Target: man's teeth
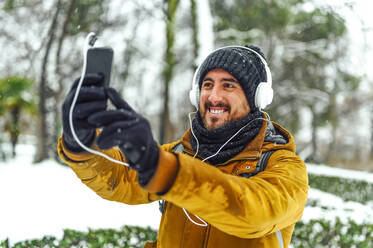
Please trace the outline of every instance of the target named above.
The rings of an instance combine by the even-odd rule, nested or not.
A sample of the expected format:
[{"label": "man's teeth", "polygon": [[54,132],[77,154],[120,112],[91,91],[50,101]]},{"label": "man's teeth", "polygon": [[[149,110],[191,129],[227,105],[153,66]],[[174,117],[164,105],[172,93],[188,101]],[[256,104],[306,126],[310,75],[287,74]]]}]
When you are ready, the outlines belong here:
[{"label": "man's teeth", "polygon": [[223,110],[214,110],[212,109],[209,111],[213,114],[220,114],[224,112]]}]

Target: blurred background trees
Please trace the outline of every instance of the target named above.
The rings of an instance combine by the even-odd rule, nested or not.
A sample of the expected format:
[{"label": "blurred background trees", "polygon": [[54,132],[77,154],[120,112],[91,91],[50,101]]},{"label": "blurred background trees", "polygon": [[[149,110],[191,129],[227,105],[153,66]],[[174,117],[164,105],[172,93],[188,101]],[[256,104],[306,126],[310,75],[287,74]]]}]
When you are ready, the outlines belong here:
[{"label": "blurred background trees", "polygon": [[[7,133],[10,141],[11,147],[11,156],[15,158],[16,150],[15,150],[21,130],[20,128],[29,127],[29,123],[25,117],[24,119],[24,115],[28,115],[29,119],[36,115],[36,100],[35,96],[29,91],[34,82],[30,79],[13,76],[12,77],[4,78],[0,80],[0,116],[2,119],[2,124],[1,128],[3,132]],[[1,151],[1,156],[4,160],[7,157],[5,153]],[[1,148],[1,141],[0,140],[0,150]]]},{"label": "blurred background trees", "polygon": [[[208,37],[215,37],[210,47],[251,44],[261,47],[265,53],[273,75],[275,98],[268,111],[272,119],[288,128],[294,134],[299,154],[309,162],[326,163],[338,166],[353,166],[372,170],[373,146],[370,141],[372,113],[359,108],[366,103],[368,110],[372,95],[372,89],[360,86],[371,84],[362,72],[351,68],[351,44],[348,25],[339,8],[327,5],[321,5],[311,0],[272,0],[268,1],[250,0],[158,0],[154,1],[136,0],[123,1],[113,0],[56,0],[52,1],[30,0],[6,0],[0,3],[0,21],[5,24],[0,27],[0,45],[7,53],[1,55],[0,77],[5,79],[15,75],[35,79],[28,90],[38,101],[38,110],[28,126],[19,126],[20,134],[35,134],[33,142],[37,147],[36,162],[49,158],[56,158],[56,142],[61,132],[60,107],[68,89],[81,72],[83,40],[89,31],[95,31],[99,36],[99,44],[113,46],[115,54],[111,85],[121,91],[123,96],[142,114],[149,118],[155,135],[161,143],[179,138],[188,126],[188,113],[193,110],[188,101],[188,92],[197,63],[207,54],[205,47]],[[0,122],[3,133],[0,138],[5,142],[11,142],[11,135],[6,135],[3,117]],[[211,33],[206,33],[207,18],[212,18]],[[347,3],[341,7],[353,12],[353,4]],[[10,107],[0,101],[0,107],[10,112]],[[364,134],[355,129],[365,129]],[[0,96],[4,94],[1,87]]]}]

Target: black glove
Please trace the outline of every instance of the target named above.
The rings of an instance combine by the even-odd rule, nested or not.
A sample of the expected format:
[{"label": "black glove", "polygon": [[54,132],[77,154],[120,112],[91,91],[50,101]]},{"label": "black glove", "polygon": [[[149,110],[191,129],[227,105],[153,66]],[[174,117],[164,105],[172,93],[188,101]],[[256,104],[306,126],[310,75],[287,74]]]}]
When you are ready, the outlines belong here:
[{"label": "black glove", "polygon": [[[88,116],[94,113],[105,110],[107,106],[107,97],[103,86],[104,80],[104,76],[101,74],[87,74],[84,78],[82,86],[79,93],[77,101],[75,105],[72,118],[75,132],[82,143],[87,146],[91,145],[95,137],[96,127],[93,125],[89,124],[87,120]],[[69,122],[69,114],[73,99],[75,95],[80,78],[75,80],[75,81],[62,106],[62,123],[64,136],[63,137],[66,147],[73,152],[81,152],[83,150],[73,138]]]},{"label": "black glove", "polygon": [[153,175],[157,168],[158,163],[159,151],[157,143],[153,138],[151,128],[149,122],[144,118],[138,114],[122,99],[117,91],[112,88],[108,88],[106,92],[111,101],[118,110],[107,110],[92,115],[88,118],[88,122],[98,128],[102,128],[102,132],[95,141],[100,149],[108,149],[115,146],[118,146],[125,156],[131,168],[138,171],[138,178],[139,184],[143,186],[147,184]]}]

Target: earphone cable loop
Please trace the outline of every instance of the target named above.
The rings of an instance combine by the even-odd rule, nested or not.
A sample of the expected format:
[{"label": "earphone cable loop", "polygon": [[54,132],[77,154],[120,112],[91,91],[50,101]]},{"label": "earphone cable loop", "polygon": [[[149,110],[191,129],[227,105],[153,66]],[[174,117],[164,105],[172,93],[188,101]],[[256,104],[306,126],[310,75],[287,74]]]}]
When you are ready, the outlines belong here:
[{"label": "earphone cable loop", "polygon": [[204,227],[208,226],[207,222],[206,222],[202,219],[196,215],[194,215],[196,218],[202,222],[202,224],[194,221],[190,216],[185,209],[186,208],[182,208],[184,212],[187,217],[193,224]]},{"label": "earphone cable loop", "polygon": [[[270,118],[269,114],[264,111],[260,110],[267,118],[261,118],[263,117],[256,118],[247,123],[246,125],[241,128],[233,135],[220,147],[216,153],[208,157],[203,159],[202,162],[204,162],[209,159],[217,155],[223,148],[226,145],[235,137],[245,128],[254,121],[257,120],[263,120],[269,122],[270,122]],[[192,114],[198,112],[191,112],[188,114],[189,118],[191,132],[196,141],[197,145],[196,152],[194,156],[192,157],[194,158],[197,156],[199,147],[199,143],[198,139],[194,133],[192,124],[191,115]],[[206,222],[196,215],[194,215],[196,218],[200,220],[203,224],[195,222],[189,215],[185,209],[186,208],[182,208],[185,214],[190,221],[194,224],[200,226],[206,226],[208,225]]]},{"label": "earphone cable loop", "polygon": [[69,113],[69,124],[72,135],[74,139],[78,144],[79,146],[88,152],[103,157],[112,162],[120,164],[125,166],[129,166],[129,164],[112,158],[105,154],[101,152],[92,149],[84,145],[79,139],[75,131],[73,123],[73,111],[75,107],[82,84],[86,73],[87,61],[87,52],[89,48],[93,46],[96,39],[97,39],[95,33],[91,32],[87,36],[85,40],[84,49],[84,58],[83,67],[80,79],[73,99]]}]

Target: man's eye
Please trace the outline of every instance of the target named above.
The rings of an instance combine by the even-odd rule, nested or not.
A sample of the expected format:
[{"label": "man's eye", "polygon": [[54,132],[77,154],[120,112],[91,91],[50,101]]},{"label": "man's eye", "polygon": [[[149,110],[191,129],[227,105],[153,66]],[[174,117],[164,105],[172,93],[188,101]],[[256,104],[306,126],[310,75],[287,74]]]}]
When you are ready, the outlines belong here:
[{"label": "man's eye", "polygon": [[205,82],[203,85],[204,89],[206,87],[211,87],[212,85],[213,84],[209,82]]},{"label": "man's eye", "polygon": [[234,88],[234,85],[230,83],[225,83],[224,86],[226,88]]}]

